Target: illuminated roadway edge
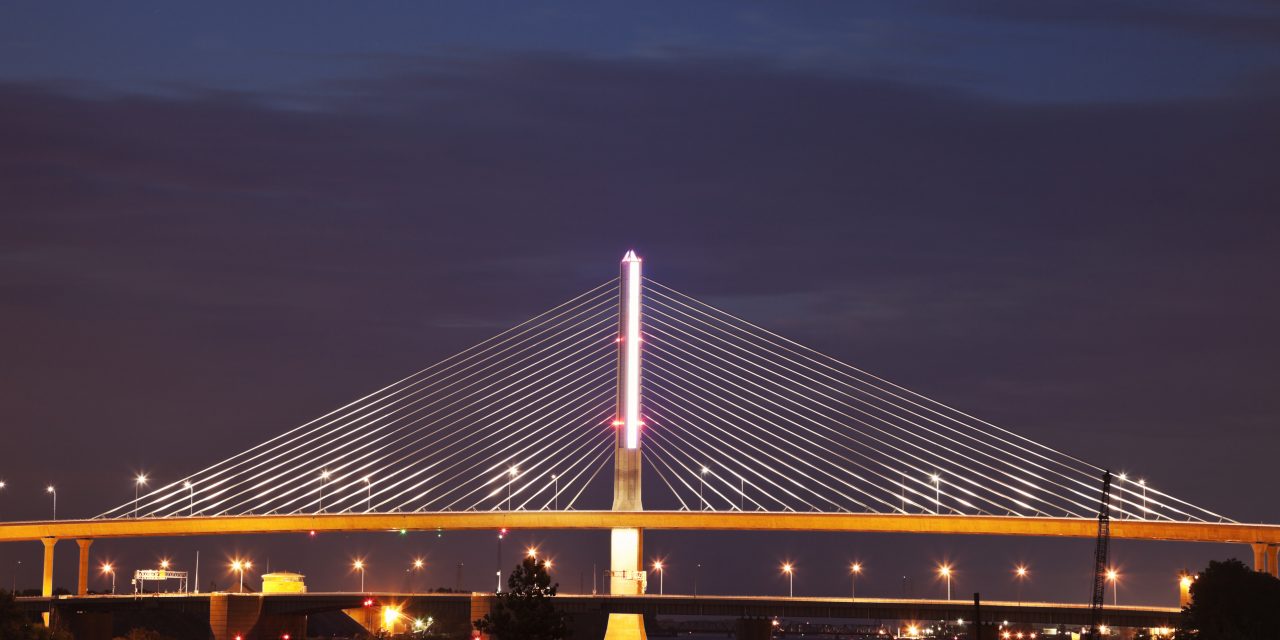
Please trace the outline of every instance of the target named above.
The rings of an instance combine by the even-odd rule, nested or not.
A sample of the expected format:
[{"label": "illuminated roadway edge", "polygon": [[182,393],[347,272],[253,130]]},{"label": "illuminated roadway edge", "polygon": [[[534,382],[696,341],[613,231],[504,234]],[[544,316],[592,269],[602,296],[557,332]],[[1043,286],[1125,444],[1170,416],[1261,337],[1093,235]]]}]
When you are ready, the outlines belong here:
[{"label": "illuminated roadway edge", "polygon": [[[778,616],[789,619],[937,620],[970,618],[974,603],[964,600],[808,597],[685,595],[592,595],[561,593],[555,597],[556,606],[567,613],[599,612],[630,613],[665,616],[742,617]],[[340,593],[311,592],[300,594],[223,594],[235,598],[262,598],[264,612],[280,614],[305,613],[357,608],[368,598],[403,609],[427,608],[441,615],[451,606],[468,615],[475,597],[492,598],[492,593],[408,593],[392,592]],[[30,611],[47,611],[57,606],[79,610],[98,610],[130,606],[163,607],[168,603],[181,604],[209,599],[210,594],[130,594],[17,598],[20,606]],[[988,622],[1088,624],[1090,605],[1027,601],[1022,602],[982,600],[983,616]],[[1103,612],[1108,624],[1120,626],[1167,626],[1181,613],[1179,608],[1130,605],[1115,607],[1107,605]]]},{"label": "illuminated roadway edge", "polygon": [[[246,515],[12,522],[0,524],[0,542],[82,538],[93,539],[168,536],[408,530],[587,529],[639,528],[651,530],[728,530],[865,532],[1031,536],[1093,538],[1097,532],[1096,519],[1041,517],[909,514],[876,514],[785,512],[611,511],[489,511],[475,512],[363,513]],[[1231,523],[1124,520],[1110,521],[1111,538],[1124,539],[1237,543],[1280,543],[1280,525]]]}]

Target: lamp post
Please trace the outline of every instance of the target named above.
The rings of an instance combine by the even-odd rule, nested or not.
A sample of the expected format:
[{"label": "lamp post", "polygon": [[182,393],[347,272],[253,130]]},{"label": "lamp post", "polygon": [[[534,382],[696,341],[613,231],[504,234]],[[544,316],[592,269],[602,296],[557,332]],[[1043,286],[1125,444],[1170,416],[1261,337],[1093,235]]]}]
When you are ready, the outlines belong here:
[{"label": "lamp post", "polygon": [[850,565],[851,581],[851,600],[856,598],[856,579],[862,570],[862,566],[860,562],[855,562]]},{"label": "lamp post", "polygon": [[1148,511],[1147,504],[1147,488],[1145,479],[1139,479],[1138,482],[1141,488],[1142,496],[1142,519],[1146,519]]},{"label": "lamp post", "polygon": [[709,468],[705,466],[702,466],[700,472],[700,485],[699,492],[700,510],[706,510],[706,504],[703,496],[704,494],[705,483],[706,477],[709,472]]},{"label": "lamp post", "polygon": [[700,572],[701,564],[699,563],[695,565],[694,588],[694,597],[698,596],[698,579]]},{"label": "lamp post", "polygon": [[140,488],[146,485],[147,481],[147,477],[143,472],[137,475],[135,482],[135,503],[134,518],[137,519],[139,512],[139,496]]},{"label": "lamp post", "polygon": [[518,474],[518,469],[516,466],[512,466],[509,470],[508,492],[507,511],[512,511],[512,487]]},{"label": "lamp post", "polygon": [[326,470],[321,470],[320,476],[321,484],[319,494],[319,511],[324,513],[323,497],[324,499],[324,490],[330,477],[330,472]]},{"label": "lamp post", "polygon": [[782,564],[782,572],[788,576],[789,584],[789,597],[794,597],[794,567],[790,562]]},{"label": "lamp post", "polygon": [[945,579],[947,594],[946,600],[951,600],[951,584],[952,570],[950,565],[944,564],[938,568],[939,575]]},{"label": "lamp post", "polygon": [[53,520],[57,520],[57,493],[55,487],[52,485],[48,485],[45,492],[49,493],[52,497],[52,508]]},{"label": "lamp post", "polygon": [[1108,569],[1106,573],[1106,580],[1112,583],[1113,591],[1113,606],[1118,606],[1118,584],[1119,574],[1117,570],[1113,569]]},{"label": "lamp post", "polygon": [[366,513],[371,512],[371,477],[366,475],[363,479],[366,485],[367,493]]},{"label": "lamp post", "polygon": [[1028,568],[1024,565],[1018,565],[1015,569],[1014,573],[1018,586],[1018,603],[1020,607],[1022,603],[1022,592],[1023,584],[1027,578],[1029,573]]},{"label": "lamp post", "polygon": [[111,574],[111,592],[114,596],[116,592],[116,579],[114,566],[109,563],[103,563],[101,570],[102,574]]},{"label": "lamp post", "polygon": [[231,564],[231,569],[239,575],[239,593],[243,594],[244,572],[252,567],[252,562],[247,560],[234,559]]},{"label": "lamp post", "polygon": [[360,576],[360,593],[365,593],[365,572],[366,566],[362,559],[356,559],[353,563],[353,569],[359,572]]},{"label": "lamp post", "polygon": [[659,574],[660,584],[660,595],[664,595],[664,565],[662,561],[658,560],[653,563],[653,567],[655,571]]},{"label": "lamp post", "polygon": [[497,593],[501,593],[501,580],[502,558],[502,542],[508,530],[504,528],[499,531],[497,538],[497,568],[498,582]]},{"label": "lamp post", "polygon": [[940,484],[941,478],[939,474],[936,473],[931,476],[931,480],[935,487],[935,515],[940,514]]},{"label": "lamp post", "polygon": [[553,498],[554,504],[553,508],[558,511],[558,499],[559,495],[558,484],[558,474],[551,474],[551,478],[554,484],[554,491]]},{"label": "lamp post", "polygon": [[184,481],[183,486],[188,489],[189,493],[189,517],[194,515],[194,485],[189,481]]},{"label": "lamp post", "polygon": [[[424,569],[425,565],[425,561],[421,558],[415,558],[412,563],[410,570],[412,576],[414,577]],[[411,580],[410,590],[414,592],[414,584],[417,580]]]}]

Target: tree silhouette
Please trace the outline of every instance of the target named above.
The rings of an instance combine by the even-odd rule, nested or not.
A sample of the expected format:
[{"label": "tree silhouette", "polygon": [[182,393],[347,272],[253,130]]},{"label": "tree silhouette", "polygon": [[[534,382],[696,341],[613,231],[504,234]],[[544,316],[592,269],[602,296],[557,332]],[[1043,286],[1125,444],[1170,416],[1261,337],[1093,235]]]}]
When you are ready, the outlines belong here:
[{"label": "tree silhouette", "polygon": [[474,622],[475,628],[500,640],[560,640],[567,637],[569,632],[564,615],[555,608],[551,600],[556,594],[559,584],[552,584],[545,566],[532,557],[527,557],[513,571],[509,577],[507,591],[497,595],[492,610],[482,618]]},{"label": "tree silhouette", "polygon": [[1250,640],[1280,637],[1280,580],[1268,574],[1254,571],[1237,559],[1222,562],[1212,561],[1206,570],[1199,574],[1191,587],[1191,602],[1182,612],[1177,638],[1181,640]]}]

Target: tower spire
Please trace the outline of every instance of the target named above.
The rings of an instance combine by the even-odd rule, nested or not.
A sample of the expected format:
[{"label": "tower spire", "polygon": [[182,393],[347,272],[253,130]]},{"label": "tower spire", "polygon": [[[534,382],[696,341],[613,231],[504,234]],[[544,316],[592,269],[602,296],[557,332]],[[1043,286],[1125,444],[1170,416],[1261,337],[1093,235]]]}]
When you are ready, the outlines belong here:
[{"label": "tower spire", "polygon": [[642,319],[641,315],[642,285],[641,259],[632,251],[627,251],[621,262],[618,342],[619,346],[617,409],[615,424],[617,431],[615,450],[615,477],[613,510],[622,511],[642,510],[640,474],[641,470],[640,437],[642,427],[641,408],[641,369]]}]

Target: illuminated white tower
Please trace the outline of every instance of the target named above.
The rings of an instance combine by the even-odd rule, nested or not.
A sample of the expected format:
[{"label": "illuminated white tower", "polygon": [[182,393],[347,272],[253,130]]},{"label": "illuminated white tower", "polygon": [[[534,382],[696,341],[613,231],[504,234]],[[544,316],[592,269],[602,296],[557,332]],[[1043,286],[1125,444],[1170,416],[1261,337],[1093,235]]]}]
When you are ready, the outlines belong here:
[{"label": "illuminated white tower", "polygon": [[[642,294],[641,259],[628,250],[621,263],[619,319],[618,402],[614,424],[616,432],[614,464],[615,471],[613,511],[641,511],[641,458],[640,439],[642,427],[641,400],[641,302]],[[645,585],[642,557],[642,530],[636,528],[612,529],[610,594],[643,594]]]}]

